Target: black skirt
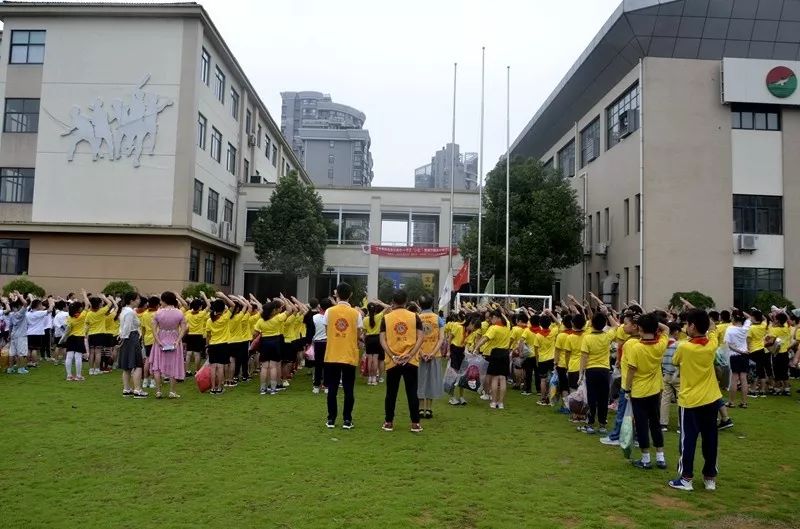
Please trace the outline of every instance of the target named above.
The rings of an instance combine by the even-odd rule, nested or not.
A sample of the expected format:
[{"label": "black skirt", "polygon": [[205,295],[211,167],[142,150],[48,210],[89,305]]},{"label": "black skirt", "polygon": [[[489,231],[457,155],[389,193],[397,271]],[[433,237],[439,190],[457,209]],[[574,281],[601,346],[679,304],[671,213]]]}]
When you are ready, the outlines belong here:
[{"label": "black skirt", "polygon": [[504,376],[508,377],[510,373],[509,360],[509,349],[493,349],[489,358],[489,363],[487,371],[487,374],[491,376]]},{"label": "black skirt", "polygon": [[130,334],[128,338],[122,340],[118,356],[118,363],[120,368],[124,370],[131,370],[143,367],[142,343],[139,333],[134,331]]},{"label": "black skirt", "polygon": [[186,351],[199,353],[204,351],[206,345],[204,336],[199,334],[191,334],[185,336],[184,339],[186,346]]},{"label": "black skirt", "polygon": [[85,337],[73,335],[68,337],[66,341],[66,348],[67,352],[86,353],[85,343],[84,341]]}]

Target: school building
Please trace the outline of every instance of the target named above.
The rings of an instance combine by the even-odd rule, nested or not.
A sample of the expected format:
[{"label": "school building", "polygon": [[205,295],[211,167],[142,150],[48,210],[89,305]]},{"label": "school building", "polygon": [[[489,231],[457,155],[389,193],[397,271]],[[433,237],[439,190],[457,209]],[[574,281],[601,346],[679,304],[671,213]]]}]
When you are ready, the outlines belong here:
[{"label": "school building", "polygon": [[615,305],[637,298],[645,306],[665,306],[674,291],[697,290],[713,297],[718,307],[750,307],[757,292],[774,291],[800,302],[800,233],[792,229],[800,219],[800,92],[797,88],[800,65],[800,0],[754,1],[710,0],[624,0],[513,143],[512,155],[534,156],[571,179],[585,212],[584,261],[561,274],[561,292],[598,292]]}]

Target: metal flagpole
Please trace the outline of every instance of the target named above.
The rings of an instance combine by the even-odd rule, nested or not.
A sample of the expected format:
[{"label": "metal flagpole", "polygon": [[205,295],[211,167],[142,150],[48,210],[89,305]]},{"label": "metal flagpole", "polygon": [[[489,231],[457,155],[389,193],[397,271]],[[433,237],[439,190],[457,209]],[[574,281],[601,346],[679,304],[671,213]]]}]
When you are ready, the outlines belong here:
[{"label": "metal flagpole", "polygon": [[481,91],[481,100],[480,107],[481,111],[480,122],[479,166],[478,180],[479,194],[478,242],[477,255],[477,285],[476,292],[481,293],[481,269],[482,247],[482,198],[483,176],[483,165],[484,129],[484,99],[485,77],[485,45],[482,49]]},{"label": "metal flagpole", "polygon": [[451,149],[450,194],[449,238],[448,243],[449,252],[448,253],[448,278],[452,271],[452,259],[453,221],[454,196],[455,162],[455,143],[456,121],[456,92],[457,70],[457,63],[454,63],[453,94],[453,106],[452,129]]},{"label": "metal flagpole", "polygon": [[505,243],[505,294],[508,296],[510,279],[509,274],[509,238],[510,216],[510,66],[507,66],[507,108],[506,141],[507,145],[506,154],[506,220]]}]

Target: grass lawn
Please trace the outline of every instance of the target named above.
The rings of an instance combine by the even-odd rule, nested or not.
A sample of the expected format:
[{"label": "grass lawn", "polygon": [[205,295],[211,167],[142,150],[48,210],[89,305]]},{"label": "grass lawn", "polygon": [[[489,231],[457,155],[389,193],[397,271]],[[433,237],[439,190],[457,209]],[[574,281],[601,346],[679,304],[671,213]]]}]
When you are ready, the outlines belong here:
[{"label": "grass lawn", "polygon": [[[360,379],[356,389],[355,430],[325,429],[325,396],[311,394],[309,376],[303,372],[288,391],[276,396],[259,396],[253,382],[217,397],[198,393],[191,378],[181,386],[181,401],[122,399],[119,373],[90,377],[83,383],[65,383],[62,369],[47,364],[26,376],[0,374],[0,428],[6,454],[0,469],[0,525],[4,528],[188,528],[211,527],[306,528],[648,528],[799,527],[795,504],[800,494],[799,464],[795,455],[800,409],[795,396],[758,399],[746,410],[733,410],[734,428],[721,433],[718,491],[673,492],[664,485],[675,471],[638,471],[623,459],[620,449],[601,446],[596,437],[579,433],[565,418],[535,404],[534,398],[511,394],[505,411],[491,410],[473,394],[468,407],[452,408],[443,400],[436,403],[435,417],[418,436],[409,432],[404,393],[400,393],[395,432],[381,432],[384,387],[367,387]],[[674,469],[677,434],[667,433],[668,464]]]}]

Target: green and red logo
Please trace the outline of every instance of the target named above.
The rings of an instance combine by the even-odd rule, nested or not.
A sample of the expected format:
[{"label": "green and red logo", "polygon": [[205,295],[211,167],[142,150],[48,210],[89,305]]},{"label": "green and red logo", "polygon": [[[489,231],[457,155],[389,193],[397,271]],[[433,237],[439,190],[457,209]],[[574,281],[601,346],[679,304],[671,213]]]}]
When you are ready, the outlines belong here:
[{"label": "green and red logo", "polygon": [[772,95],[779,98],[785,98],[789,97],[796,91],[798,82],[796,74],[789,68],[784,66],[778,66],[769,71],[766,78],[767,88]]}]

